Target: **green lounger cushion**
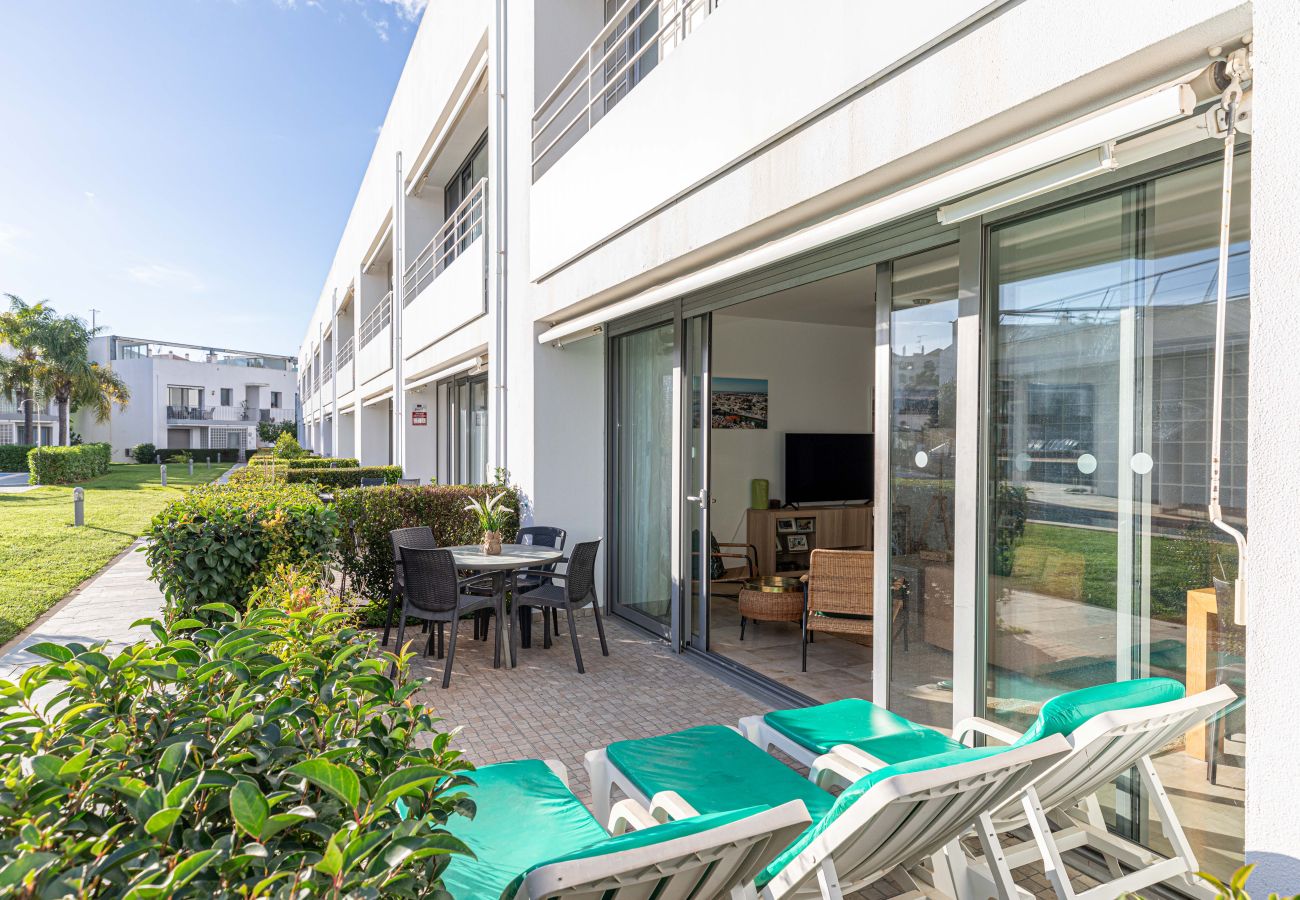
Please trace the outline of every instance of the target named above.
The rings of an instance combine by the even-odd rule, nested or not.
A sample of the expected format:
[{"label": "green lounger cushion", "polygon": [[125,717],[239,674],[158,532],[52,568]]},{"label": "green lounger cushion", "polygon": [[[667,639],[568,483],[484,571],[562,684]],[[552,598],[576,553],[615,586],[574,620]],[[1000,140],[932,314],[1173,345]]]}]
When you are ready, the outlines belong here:
[{"label": "green lounger cushion", "polygon": [[767,714],[763,719],[769,726],[791,740],[817,754],[830,753],[836,745],[850,744],[889,764],[961,749],[961,743],[936,730],[921,726],[865,700],[853,698],[805,708],[778,711]]},{"label": "green lounger cushion", "polygon": [[899,775],[930,770],[975,760],[1005,752],[1006,747],[986,747],[982,748],[965,748],[884,767],[862,778],[843,791],[836,800],[831,810],[819,820],[814,815],[814,823],[808,828],[756,878],[756,886],[761,890],[787,865],[801,853],[847,809],[873,786],[888,778]]},{"label": "green lounger cushion", "polygon": [[664,790],[673,790],[701,814],[735,811],[739,807],[759,806],[769,808],[796,799],[803,801],[814,822],[831,809],[836,799],[729,728],[713,724],[646,739],[617,742],[606,748],[610,763],[619,770],[648,798]]},{"label": "green lounger cushion", "polygon": [[477,812],[473,820],[454,815],[447,824],[447,829],[471,848],[477,858],[454,856],[443,876],[446,889],[456,898],[498,898],[515,880],[542,861],[582,850],[609,838],[607,832],[561,780],[541,760],[521,760],[485,766],[469,774],[476,784],[462,790],[476,802]]},{"label": "green lounger cushion", "polygon": [[1151,705],[1182,699],[1185,695],[1184,686],[1175,680],[1161,677],[1152,677],[1119,682],[1106,683],[1061,694],[1044,703],[1036,719],[1029,729],[1013,745],[1021,746],[1054,734],[1067,735],[1092,718],[1102,713]]}]

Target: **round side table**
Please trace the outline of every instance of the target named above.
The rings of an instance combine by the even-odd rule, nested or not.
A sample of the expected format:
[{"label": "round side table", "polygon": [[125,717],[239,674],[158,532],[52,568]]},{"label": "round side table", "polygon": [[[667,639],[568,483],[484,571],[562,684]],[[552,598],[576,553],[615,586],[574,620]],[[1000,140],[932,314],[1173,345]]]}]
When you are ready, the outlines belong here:
[{"label": "round side table", "polygon": [[774,591],[769,587],[766,591],[754,586],[747,585],[738,594],[738,608],[741,618],[741,640],[743,640],[746,620],[801,623],[804,609],[804,594],[802,589],[796,590]]}]

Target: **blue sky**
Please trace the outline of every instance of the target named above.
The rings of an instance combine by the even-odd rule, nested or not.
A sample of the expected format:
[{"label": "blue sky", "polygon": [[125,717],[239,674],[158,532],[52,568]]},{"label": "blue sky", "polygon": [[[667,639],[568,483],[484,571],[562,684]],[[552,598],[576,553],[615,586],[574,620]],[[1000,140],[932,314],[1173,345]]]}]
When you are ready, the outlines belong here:
[{"label": "blue sky", "polygon": [[124,335],[293,354],[316,300],[412,40],[423,0],[0,0],[0,262],[0,293],[15,293],[30,301],[47,299],[58,311],[91,317]]}]

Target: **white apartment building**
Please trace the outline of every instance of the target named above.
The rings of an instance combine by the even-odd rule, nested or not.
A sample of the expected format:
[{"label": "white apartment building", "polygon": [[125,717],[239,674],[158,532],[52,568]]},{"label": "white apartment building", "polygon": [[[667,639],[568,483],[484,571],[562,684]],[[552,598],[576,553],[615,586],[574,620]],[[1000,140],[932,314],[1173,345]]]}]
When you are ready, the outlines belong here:
[{"label": "white apartment building", "polygon": [[111,443],[115,460],[124,461],[134,446],[148,442],[161,449],[256,449],[258,422],[296,422],[297,388],[297,360],[292,357],[102,334],[91,341],[90,360],[108,366],[125,381],[132,395],[126,407],[114,406],[109,422],[99,423],[85,410],[74,415],[74,427],[86,442],[101,441]]},{"label": "white apartment building", "polygon": [[[1251,889],[1300,890],[1300,827],[1290,801],[1300,775],[1292,603],[1300,502],[1295,235],[1300,232],[1300,20],[1286,0],[1020,0],[939,0],[921,5],[757,0],[430,0],[301,346],[302,441],[319,452],[399,465],[421,480],[477,482],[503,467],[528,496],[527,520],[566,527],[571,542],[599,536],[607,607],[681,651],[789,705],[859,695],[940,728],[977,714],[1019,724],[1056,692],[1116,679],[1166,674],[1196,691],[1226,681],[1248,702],[1160,757],[1158,767],[1204,869],[1228,873],[1243,857],[1260,864]],[[763,575],[799,571],[813,547],[873,551],[872,615],[881,623],[873,645],[819,638],[801,672],[798,626],[764,622],[763,641],[745,640],[736,598],[716,578],[704,541],[739,544]],[[1102,811],[1108,827],[1167,851],[1145,784],[1118,785]],[[1244,550],[1210,518],[1215,385],[1222,385],[1220,522],[1249,536],[1249,589],[1237,605],[1232,580],[1245,577]]]}]

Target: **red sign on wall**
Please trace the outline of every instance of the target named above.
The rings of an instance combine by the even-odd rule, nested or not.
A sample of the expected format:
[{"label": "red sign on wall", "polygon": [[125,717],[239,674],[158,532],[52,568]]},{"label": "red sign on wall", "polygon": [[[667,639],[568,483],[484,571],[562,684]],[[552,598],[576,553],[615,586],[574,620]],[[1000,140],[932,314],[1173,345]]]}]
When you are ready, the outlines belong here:
[{"label": "red sign on wall", "polygon": [[417,410],[412,412],[412,426],[427,426],[427,412]]}]

